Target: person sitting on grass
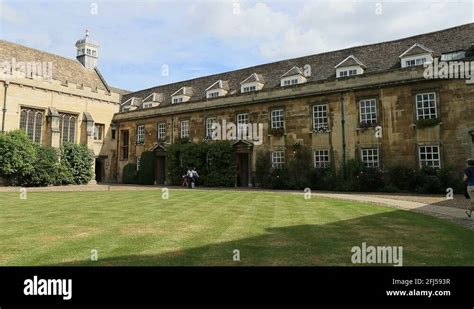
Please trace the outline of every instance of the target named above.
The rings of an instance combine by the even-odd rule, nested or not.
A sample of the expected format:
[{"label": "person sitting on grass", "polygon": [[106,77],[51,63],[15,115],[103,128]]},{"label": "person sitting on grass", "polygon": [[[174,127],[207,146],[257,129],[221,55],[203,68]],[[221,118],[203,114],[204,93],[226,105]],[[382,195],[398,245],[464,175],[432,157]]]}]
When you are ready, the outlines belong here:
[{"label": "person sitting on grass", "polygon": [[467,189],[466,190],[469,196],[470,200],[468,205],[467,206],[466,215],[470,218],[472,214],[473,209],[474,189],[474,159],[468,159],[467,162],[467,167],[464,171],[464,176],[463,180],[465,181],[467,185]]}]

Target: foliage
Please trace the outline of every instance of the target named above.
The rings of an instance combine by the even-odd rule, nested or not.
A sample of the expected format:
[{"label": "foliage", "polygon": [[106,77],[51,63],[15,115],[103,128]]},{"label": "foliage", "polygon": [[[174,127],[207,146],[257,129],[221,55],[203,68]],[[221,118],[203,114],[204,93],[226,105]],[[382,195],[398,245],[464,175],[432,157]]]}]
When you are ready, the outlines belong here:
[{"label": "foliage", "polygon": [[134,163],[129,163],[125,165],[123,169],[123,177],[122,182],[126,184],[137,184],[138,182],[138,178],[137,165]]},{"label": "foliage", "polygon": [[10,185],[21,185],[34,170],[37,155],[35,146],[23,131],[17,130],[6,133],[0,134],[0,176],[5,178]]},{"label": "foliage", "polygon": [[155,157],[156,159],[154,152],[150,151],[146,151],[141,154],[140,159],[140,164],[138,174],[138,181],[140,184],[147,185],[153,185],[155,180]]},{"label": "foliage", "polygon": [[74,184],[87,184],[92,178],[94,174],[92,168],[94,160],[94,157],[91,151],[87,147],[87,145],[81,144],[65,143],[61,148],[61,162],[70,170],[74,180]]},{"label": "foliage", "polygon": [[431,127],[436,125],[440,123],[442,121],[438,118],[430,118],[426,119],[418,119],[416,122],[416,128],[422,128]]},{"label": "foliage", "polygon": [[312,159],[312,155],[311,151],[308,147],[304,146],[298,146],[293,152],[293,157],[289,160],[288,165],[288,189],[305,189],[306,187],[310,187],[311,183],[310,181],[311,177],[311,173],[313,168]]},{"label": "foliage", "polygon": [[198,182],[206,186],[233,186],[235,181],[235,174],[236,168],[234,151],[229,141],[212,141],[214,142],[200,143],[196,144],[187,142],[173,144],[168,147],[166,156],[168,180],[172,185],[180,185],[182,182],[182,177],[186,172],[188,168],[195,167],[199,175]]},{"label": "foliage", "polygon": [[272,165],[271,161],[270,152],[265,150],[261,150],[257,152],[256,159],[256,170],[255,181],[257,186],[265,188],[271,188],[272,175],[271,174]]}]

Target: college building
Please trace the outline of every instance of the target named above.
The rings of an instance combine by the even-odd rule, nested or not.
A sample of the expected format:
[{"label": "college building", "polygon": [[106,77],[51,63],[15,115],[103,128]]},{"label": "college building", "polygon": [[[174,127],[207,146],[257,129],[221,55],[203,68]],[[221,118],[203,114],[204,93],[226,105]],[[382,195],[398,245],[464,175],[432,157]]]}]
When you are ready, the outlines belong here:
[{"label": "college building", "polygon": [[96,179],[100,181],[115,181],[116,175],[112,162],[116,161],[116,144],[110,141],[115,137],[112,122],[113,115],[120,110],[121,95],[127,92],[108,85],[97,67],[99,52],[99,45],[91,40],[87,31],[85,37],[76,42],[77,59],[69,59],[20,45],[0,40],[0,103],[2,107],[1,132],[19,129],[25,130],[30,139],[41,144],[57,148],[66,142],[87,144],[96,157],[95,164]]},{"label": "college building", "polygon": [[[6,101],[5,130],[24,129],[33,140],[56,147],[65,141],[87,143],[96,155],[96,174],[100,173],[99,181],[122,181],[123,168],[128,162],[139,165],[141,153],[152,150],[156,156],[155,172],[156,184],[167,184],[166,152],[169,145],[185,138],[195,143],[213,141],[215,124],[236,124],[237,138],[232,139],[237,167],[235,185],[247,187],[255,185],[255,165],[257,153],[262,150],[268,151],[273,167],[281,166],[292,157],[294,145],[304,145],[312,149],[314,167],[339,166],[348,159],[358,158],[368,167],[388,168],[400,165],[416,169],[424,166],[439,167],[452,166],[461,170],[466,159],[474,156],[474,78],[427,74],[427,64],[452,64],[448,69],[467,74],[464,64],[474,61],[474,23],[392,41],[360,46],[275,62],[150,88],[130,93],[109,87],[96,67],[97,46],[86,38],[77,42],[78,60],[71,60],[0,41],[0,55],[7,59],[25,54],[37,60],[39,56],[53,62],[53,80],[47,82],[28,79],[3,84],[1,102]],[[262,124],[261,143],[249,138],[248,125]]]}]

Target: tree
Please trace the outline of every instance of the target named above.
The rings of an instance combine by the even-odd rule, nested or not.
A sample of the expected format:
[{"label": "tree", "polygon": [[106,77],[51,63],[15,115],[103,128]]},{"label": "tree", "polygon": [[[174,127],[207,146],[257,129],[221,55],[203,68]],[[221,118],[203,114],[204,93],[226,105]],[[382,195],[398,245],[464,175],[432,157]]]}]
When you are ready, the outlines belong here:
[{"label": "tree", "polygon": [[92,169],[94,157],[91,151],[86,147],[88,146],[82,144],[78,144],[66,143],[61,148],[61,163],[72,173],[74,184],[87,184],[92,178],[94,174]]},{"label": "tree", "polygon": [[5,178],[10,185],[23,185],[26,179],[35,169],[36,153],[35,145],[31,142],[26,134],[23,131],[17,130],[6,133],[0,134],[0,176]]}]

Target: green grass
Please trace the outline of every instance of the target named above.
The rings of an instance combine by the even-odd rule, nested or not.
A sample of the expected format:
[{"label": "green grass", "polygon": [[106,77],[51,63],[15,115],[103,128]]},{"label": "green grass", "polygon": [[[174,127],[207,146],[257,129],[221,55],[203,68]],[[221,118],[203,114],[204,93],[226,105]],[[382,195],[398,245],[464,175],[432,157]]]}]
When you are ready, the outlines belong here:
[{"label": "green grass", "polygon": [[[20,200],[17,193],[0,193],[0,265],[248,265],[351,265],[351,248],[365,242],[369,245],[392,246],[403,246],[404,265],[474,265],[474,232],[449,222],[425,215],[370,204],[323,198],[304,199],[302,195],[279,193],[181,190],[171,190],[169,200],[161,200],[161,190],[142,191],[80,192],[47,192],[28,193],[28,200]],[[90,261],[91,250],[98,250],[98,261]],[[237,248],[240,252],[240,262],[233,261],[233,252]]]}]

